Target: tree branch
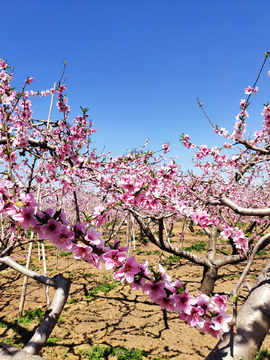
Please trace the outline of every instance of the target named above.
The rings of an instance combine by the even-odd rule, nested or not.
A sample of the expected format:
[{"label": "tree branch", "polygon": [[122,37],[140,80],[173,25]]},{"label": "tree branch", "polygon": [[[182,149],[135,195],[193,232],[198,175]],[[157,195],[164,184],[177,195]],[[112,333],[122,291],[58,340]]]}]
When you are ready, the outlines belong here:
[{"label": "tree branch", "polygon": [[180,256],[193,262],[193,263],[208,267],[211,268],[212,264],[208,259],[201,257],[198,256],[189,252],[176,247],[172,245],[167,242],[163,242],[163,244],[161,244],[160,240],[154,235],[150,229],[145,223],[138,215],[137,213],[132,210],[130,210],[135,218],[137,222],[138,222],[145,234],[152,243],[156,245],[161,249],[175,255]]},{"label": "tree branch", "polygon": [[238,291],[246,276],[250,268],[253,263],[256,253],[262,248],[263,248],[269,244],[270,240],[270,233],[264,235],[256,244],[253,249],[251,255],[247,264],[239,279],[237,283],[231,291],[225,294],[235,297],[236,297],[238,293]]},{"label": "tree branch", "polygon": [[54,287],[56,290],[54,297],[49,309],[45,313],[44,319],[39,327],[36,332],[24,348],[24,350],[33,355],[37,354],[39,351],[45,344],[57,322],[60,315],[67,300],[71,283],[70,279],[65,279],[60,273],[53,278],[49,278],[24,267],[18,263],[8,256],[0,258],[0,263],[3,263],[11,267],[15,270],[41,283]]},{"label": "tree branch", "polygon": [[33,336],[24,348],[27,352],[34,355],[38,353],[45,344],[50,335],[53,330],[66,303],[69,293],[71,282],[70,280],[63,277],[62,274],[59,274],[53,278],[54,284],[56,291],[49,309],[45,313],[44,318],[41,324]]},{"label": "tree branch", "polygon": [[269,216],[270,214],[270,208],[258,209],[254,209],[244,208],[238,205],[226,197],[225,194],[221,194],[220,196],[220,200],[223,205],[225,205],[234,211],[235,213],[243,215],[252,216]]}]

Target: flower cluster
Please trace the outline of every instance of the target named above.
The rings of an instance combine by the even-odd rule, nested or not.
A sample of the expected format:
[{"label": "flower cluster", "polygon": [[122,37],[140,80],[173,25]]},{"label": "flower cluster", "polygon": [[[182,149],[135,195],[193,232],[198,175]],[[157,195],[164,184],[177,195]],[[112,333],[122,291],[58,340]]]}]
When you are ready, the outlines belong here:
[{"label": "flower cluster", "polygon": [[245,88],[245,94],[246,94],[250,95],[253,91],[253,93],[255,96],[258,91],[258,87],[254,88],[250,86],[247,87],[249,88]]},{"label": "flower cluster", "polygon": [[189,134],[188,136],[187,134],[185,135],[183,134],[181,139],[180,140],[184,146],[188,148],[189,149],[191,148],[192,149],[196,147],[196,145],[191,143],[190,140]]},{"label": "flower cluster", "polygon": [[264,130],[269,136],[270,134],[270,105],[266,105],[268,106],[265,106],[263,110],[261,115],[265,116],[264,117],[263,123],[264,125]]},{"label": "flower cluster", "polygon": [[248,240],[246,236],[244,235],[243,230],[236,227],[233,229],[227,225],[227,226],[225,225],[224,227],[223,225],[223,230],[220,234],[220,238],[221,237],[224,239],[232,238],[234,243],[235,243],[236,248],[240,251],[247,251],[248,249]]},{"label": "flower cluster", "polygon": [[149,270],[148,261],[142,264],[138,263],[134,256],[127,257],[128,248],[122,247],[116,238],[112,246],[106,246],[103,239],[100,239],[101,232],[96,232],[94,227],[87,227],[82,223],[75,225],[70,224],[66,219],[65,213],[61,210],[56,212],[49,208],[44,211],[39,211],[35,214],[36,203],[32,194],[21,193],[17,203],[13,205],[9,191],[12,185],[9,181],[0,181],[0,212],[12,218],[11,230],[14,231],[14,225],[18,224],[26,232],[30,225],[38,235],[40,240],[50,240],[59,250],[72,251],[75,259],[83,259],[100,269],[103,262],[106,270],[114,270],[114,280],[130,283],[133,289],[142,289],[149,297],[153,301],[159,304],[162,309],[178,312],[181,320],[186,321],[189,325],[215,337],[222,336],[222,332],[228,331],[228,324],[232,317],[226,314],[226,298],[217,294],[211,299],[207,296],[199,292],[197,297],[191,296],[182,283],[178,280],[173,282],[171,278],[160,264],[157,271]]}]

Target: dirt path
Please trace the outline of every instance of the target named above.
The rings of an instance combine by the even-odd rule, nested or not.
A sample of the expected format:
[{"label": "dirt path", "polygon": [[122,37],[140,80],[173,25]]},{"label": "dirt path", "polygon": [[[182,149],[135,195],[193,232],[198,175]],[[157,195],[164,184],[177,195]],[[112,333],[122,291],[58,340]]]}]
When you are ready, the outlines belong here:
[{"label": "dirt path", "polygon": [[[50,337],[50,344],[41,350],[41,355],[49,359],[59,359],[78,360],[89,358],[80,351],[90,349],[96,345],[100,346],[145,349],[144,359],[204,359],[218,341],[209,335],[202,334],[180,321],[176,313],[169,312],[165,313],[144,294],[140,291],[131,290],[130,285],[120,285],[113,282],[112,273],[107,271],[100,271],[92,267],[87,262],[74,260],[71,255],[61,257],[58,272],[55,269],[55,249],[46,249],[48,275],[53,276],[59,272],[73,280],[68,303],[65,307],[58,323]],[[0,325],[0,342],[22,345],[30,331],[36,329],[38,322],[38,317],[28,321],[14,322],[17,317],[22,288],[23,276],[10,269],[6,269],[0,274],[1,290],[0,306],[1,310]],[[169,259],[170,254],[164,254],[160,260],[174,279],[178,278],[188,283],[187,290],[196,293],[200,285],[202,269],[182,259],[175,262],[173,258]],[[46,300],[44,286],[29,279],[25,308],[25,313],[39,308],[46,310]],[[236,281],[244,265],[224,267],[220,272],[215,291],[222,292],[232,288]],[[155,246],[151,244],[136,246],[136,259],[141,262],[147,259],[151,265],[155,265],[160,257]],[[258,272],[268,260],[266,254],[257,259],[248,276],[247,280],[251,286]],[[185,246],[191,246],[199,242],[207,242],[207,237],[200,235],[190,235]],[[33,258],[31,265],[32,269],[42,273],[42,262],[38,260],[37,249],[34,249]],[[270,339],[269,334],[264,342],[263,347],[270,350]],[[247,291],[242,288],[241,295],[242,301],[247,295]],[[14,258],[22,263],[26,262],[25,257]],[[110,355],[107,359],[116,359],[116,355]],[[222,244],[222,250],[226,250],[227,245]],[[54,291],[50,289],[50,299]]]}]

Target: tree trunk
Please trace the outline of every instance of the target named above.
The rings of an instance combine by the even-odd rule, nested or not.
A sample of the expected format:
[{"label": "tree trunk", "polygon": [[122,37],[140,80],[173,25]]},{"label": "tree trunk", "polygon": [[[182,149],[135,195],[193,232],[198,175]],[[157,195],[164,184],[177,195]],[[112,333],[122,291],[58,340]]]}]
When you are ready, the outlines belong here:
[{"label": "tree trunk", "polygon": [[140,225],[140,238],[141,242],[143,245],[147,245],[147,242],[145,241],[144,234],[142,227]]},{"label": "tree trunk", "polygon": [[217,279],[218,272],[218,268],[214,266],[210,267],[210,268],[205,266],[204,268],[203,277],[201,284],[200,291],[205,294],[209,296],[209,295],[213,294],[214,290],[215,283]]},{"label": "tree trunk", "polygon": [[233,334],[232,328],[229,333],[225,333],[223,340],[220,341],[207,357],[206,360],[229,360],[233,359],[242,360],[252,360],[259,350],[263,341],[269,330],[270,326],[270,260],[261,273],[243,306],[240,310],[237,317],[237,335]]},{"label": "tree trunk", "polygon": [[3,360],[47,360],[44,358],[36,355],[32,355],[28,353],[24,350],[14,346],[7,344],[4,343],[0,343],[0,359]]},{"label": "tree trunk", "polygon": [[172,236],[173,226],[174,228],[174,223],[173,222],[171,223],[170,224],[168,232],[168,237],[171,237]]}]

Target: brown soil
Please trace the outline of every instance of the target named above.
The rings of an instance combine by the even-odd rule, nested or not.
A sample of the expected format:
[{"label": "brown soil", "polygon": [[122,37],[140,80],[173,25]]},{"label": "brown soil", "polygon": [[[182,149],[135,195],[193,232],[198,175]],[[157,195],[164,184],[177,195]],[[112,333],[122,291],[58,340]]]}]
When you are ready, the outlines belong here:
[{"label": "brown soil", "polygon": [[[106,294],[100,291],[91,297],[86,297],[87,293],[101,284],[112,283],[112,273],[107,271],[99,271],[85,262],[73,260],[72,255],[60,258],[58,271],[55,270],[56,254],[55,249],[46,250],[48,272],[48,276],[53,276],[59,272],[72,280],[69,298],[58,323],[50,337],[56,342],[43,348],[40,354],[49,359],[57,359],[80,360],[85,358],[78,350],[89,349],[94,345],[143,349],[149,353],[143,359],[167,358],[172,359],[204,359],[218,341],[209,335],[202,334],[180,321],[176,313],[167,312],[167,324],[165,313],[144,294],[140,291],[131,290],[128,284],[118,286]],[[37,327],[37,322],[33,321],[28,325],[19,324],[14,328],[14,320],[18,315],[18,311],[21,295],[23,279],[22,275],[10,269],[6,269],[0,274],[1,288],[0,306],[1,312],[0,342],[15,343],[22,346],[22,335]],[[172,277],[188,283],[187,288],[190,292],[195,294],[199,288],[203,269],[183,259],[177,262],[168,261],[170,254],[164,254],[161,258],[161,263],[170,268],[168,272]],[[40,308],[46,309],[46,299],[44,286],[30,279],[28,285],[24,311]],[[236,282],[245,264],[226,266],[220,270],[215,292],[223,292],[231,289]],[[142,263],[147,259],[152,266],[156,265],[161,255],[155,253],[159,249],[152,244],[142,245],[136,242],[136,249],[140,249],[142,253],[136,255],[136,259]],[[254,280],[267,261],[267,254],[257,258],[247,278],[248,283],[252,286]],[[43,269],[42,261],[38,260],[37,248],[33,250],[31,269],[42,273]],[[200,241],[207,242],[207,236],[189,234],[184,246],[190,246]],[[12,254],[14,258],[21,263],[25,263],[27,251]],[[262,346],[270,351],[270,339],[268,334]],[[243,288],[240,295],[242,303],[248,294],[247,290]],[[222,251],[230,249],[224,242],[217,247]],[[50,289],[50,299],[52,299],[54,290]],[[172,241],[178,241],[178,236],[173,236]],[[173,232],[178,235],[179,229],[175,228]],[[108,359],[116,359],[115,356]]]}]

